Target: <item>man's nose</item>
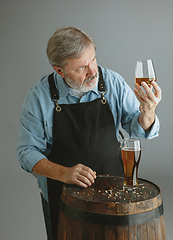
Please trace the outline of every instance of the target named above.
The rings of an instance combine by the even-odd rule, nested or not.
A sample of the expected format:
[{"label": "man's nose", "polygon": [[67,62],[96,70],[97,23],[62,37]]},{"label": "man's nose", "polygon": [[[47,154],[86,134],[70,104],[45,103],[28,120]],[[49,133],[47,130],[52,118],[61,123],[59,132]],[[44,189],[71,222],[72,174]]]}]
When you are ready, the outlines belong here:
[{"label": "man's nose", "polygon": [[96,72],[94,68],[90,65],[88,65],[87,72],[87,77],[94,76]]}]

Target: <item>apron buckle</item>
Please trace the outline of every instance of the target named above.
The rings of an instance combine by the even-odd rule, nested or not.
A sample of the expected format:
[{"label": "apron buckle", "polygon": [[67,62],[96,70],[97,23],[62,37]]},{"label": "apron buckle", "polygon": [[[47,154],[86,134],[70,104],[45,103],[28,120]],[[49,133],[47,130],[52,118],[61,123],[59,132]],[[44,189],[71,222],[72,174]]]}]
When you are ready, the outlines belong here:
[{"label": "apron buckle", "polygon": [[58,101],[59,100],[55,101],[56,106],[55,109],[58,113],[59,112],[61,111],[61,107],[58,105]]},{"label": "apron buckle", "polygon": [[105,99],[104,95],[107,91],[102,92],[98,91],[101,95],[102,97],[101,102],[102,104],[106,104],[107,102],[106,97]]}]

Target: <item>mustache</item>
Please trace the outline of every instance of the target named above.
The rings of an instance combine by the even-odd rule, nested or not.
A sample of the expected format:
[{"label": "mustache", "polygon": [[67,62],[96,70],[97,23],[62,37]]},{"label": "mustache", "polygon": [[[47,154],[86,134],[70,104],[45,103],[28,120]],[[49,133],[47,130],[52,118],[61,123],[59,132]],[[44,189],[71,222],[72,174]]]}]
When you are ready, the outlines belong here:
[{"label": "mustache", "polygon": [[97,71],[95,75],[88,78],[83,82],[86,83],[90,81],[91,81],[98,76],[98,75]]}]

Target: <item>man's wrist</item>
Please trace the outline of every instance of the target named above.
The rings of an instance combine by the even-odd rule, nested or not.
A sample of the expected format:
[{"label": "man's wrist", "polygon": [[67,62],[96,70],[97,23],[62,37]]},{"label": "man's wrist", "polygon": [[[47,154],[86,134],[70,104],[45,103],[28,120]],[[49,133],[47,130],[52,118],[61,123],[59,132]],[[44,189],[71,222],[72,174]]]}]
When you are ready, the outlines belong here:
[{"label": "man's wrist", "polygon": [[139,117],[139,123],[143,129],[147,132],[149,132],[153,125],[155,121],[155,115],[151,117],[150,118],[146,117],[141,113]]}]

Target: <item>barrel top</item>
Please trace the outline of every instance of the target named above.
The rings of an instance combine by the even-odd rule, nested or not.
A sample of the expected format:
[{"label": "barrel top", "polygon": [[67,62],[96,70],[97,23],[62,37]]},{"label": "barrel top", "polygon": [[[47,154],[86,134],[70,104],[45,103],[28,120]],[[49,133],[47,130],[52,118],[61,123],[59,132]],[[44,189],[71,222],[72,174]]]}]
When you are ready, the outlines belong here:
[{"label": "barrel top", "polygon": [[76,185],[70,185],[64,184],[63,189],[67,194],[69,194],[73,197],[87,201],[101,202],[110,203],[120,203],[139,202],[148,200],[154,198],[160,194],[160,190],[158,186],[151,182],[147,180],[138,178],[138,186],[136,190],[131,191],[123,190],[123,185],[124,179],[123,177],[115,176],[103,175],[99,175],[96,179],[94,184],[91,186],[87,188],[83,188]]}]

